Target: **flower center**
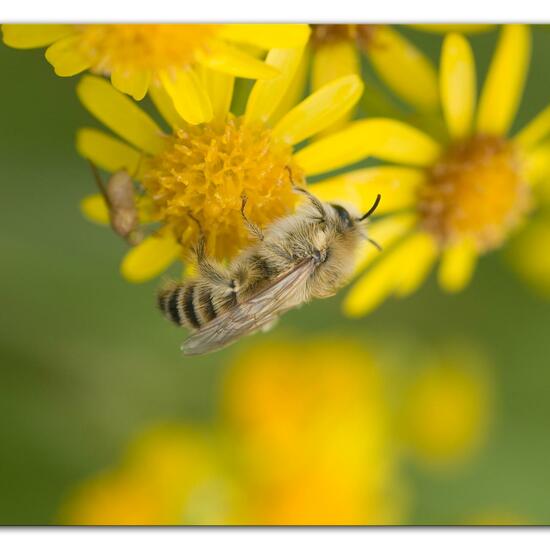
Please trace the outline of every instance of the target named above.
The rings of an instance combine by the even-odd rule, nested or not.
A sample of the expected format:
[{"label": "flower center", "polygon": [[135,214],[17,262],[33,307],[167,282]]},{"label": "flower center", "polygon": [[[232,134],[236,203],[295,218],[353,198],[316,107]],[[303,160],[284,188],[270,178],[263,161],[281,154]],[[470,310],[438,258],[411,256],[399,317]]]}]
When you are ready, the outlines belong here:
[{"label": "flower center", "polygon": [[443,247],[465,237],[472,237],[481,253],[499,246],[522,218],[530,207],[530,190],[522,174],[521,164],[517,151],[511,143],[499,137],[479,135],[466,141],[453,144],[442,157],[429,171],[427,184],[420,189],[419,211],[424,227],[438,238]]},{"label": "flower center", "polygon": [[193,62],[197,51],[206,48],[216,33],[216,25],[198,24],[93,24],[89,25],[79,25],[81,32],[80,48],[82,53],[92,61],[92,68],[98,72],[110,73],[115,67],[123,69],[140,69],[157,70],[178,67]]},{"label": "flower center", "polygon": [[303,185],[303,171],[292,161],[292,147],[273,138],[271,130],[262,125],[245,124],[243,119],[228,115],[227,121],[196,125],[187,125],[174,131],[165,150],[153,159],[143,179],[144,186],[154,201],[159,218],[172,228],[177,239],[183,244],[185,253],[198,240],[201,226],[207,240],[207,251],[218,259],[229,259],[250,243],[250,235],[244,224],[241,213],[242,197],[246,194],[247,200],[245,212],[248,219],[263,228],[276,219],[292,212],[297,199],[290,180],[289,167],[296,185]]},{"label": "flower center", "polygon": [[355,40],[362,48],[366,49],[373,44],[376,32],[377,25],[359,24],[313,24],[311,39],[314,46],[318,47],[322,45],[348,40]]}]

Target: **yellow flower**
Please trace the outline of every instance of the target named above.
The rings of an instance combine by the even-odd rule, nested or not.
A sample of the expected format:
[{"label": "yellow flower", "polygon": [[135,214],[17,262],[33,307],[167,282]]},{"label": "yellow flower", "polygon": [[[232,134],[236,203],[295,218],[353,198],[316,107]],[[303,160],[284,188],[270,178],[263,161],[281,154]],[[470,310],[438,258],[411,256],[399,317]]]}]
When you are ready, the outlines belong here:
[{"label": "yellow flower", "polygon": [[443,469],[460,465],[472,456],[486,438],[490,419],[492,395],[485,361],[478,356],[461,349],[454,349],[452,353],[447,352],[427,358],[421,367],[412,373],[402,396],[402,403],[399,417],[403,440],[408,451],[423,464],[432,468]]},{"label": "yellow flower", "polygon": [[238,496],[232,480],[227,476],[211,438],[195,428],[172,424],[152,428],[141,434],[125,453],[119,465],[87,480],[68,495],[59,516],[60,523],[83,525],[169,525],[192,524],[229,524],[235,522],[235,514],[238,509]]},{"label": "yellow flower", "polygon": [[403,493],[397,469],[397,457],[391,432],[389,403],[385,394],[385,383],[379,361],[354,341],[332,337],[321,340],[297,343],[277,342],[257,345],[238,357],[228,375],[224,390],[225,418],[234,434],[235,445],[242,450],[243,467],[251,478],[248,490],[252,523],[268,524],[378,524],[397,523],[403,516]]},{"label": "yellow flower", "polygon": [[[248,196],[247,215],[257,225],[264,226],[293,210],[296,199],[290,179],[289,166],[296,184],[303,184],[304,172],[295,159],[294,146],[328,127],[359,100],[363,85],[356,75],[341,78],[323,87],[286,112],[280,112],[278,108],[295,75],[302,57],[303,47],[271,49],[265,62],[280,72],[276,78],[256,82],[250,93],[244,115],[236,116],[229,112],[234,80],[205,69],[204,74],[215,116],[210,122],[192,126],[178,115],[170,98],[160,89],[152,89],[152,100],[173,131],[165,133],[155,121],[134,103],[99,77],[85,76],[77,87],[78,96],[86,108],[123,140],[95,129],[85,128],[78,132],[77,147],[81,155],[108,171],[127,170],[140,181],[141,204],[145,203],[153,219],[161,223],[160,229],[129,252],[122,264],[122,273],[130,281],[138,282],[152,278],[164,270],[178,257],[185,259],[198,238],[200,225],[205,233],[209,253],[220,259],[230,258],[250,242],[240,211],[243,193]],[[106,219],[105,205],[99,197],[86,200],[83,207],[87,216],[102,222]],[[185,94],[174,101],[187,101]]]},{"label": "yellow flower", "polygon": [[550,173],[550,148],[542,142],[550,132],[550,106],[512,138],[506,137],[519,104],[529,63],[531,41],[529,27],[522,25],[508,25],[503,28],[476,110],[476,78],[473,54],[467,39],[453,32],[445,37],[442,51],[439,84],[443,114],[448,130],[448,140],[439,142],[416,128],[394,119],[376,118],[353,122],[344,129],[301,150],[295,159],[308,174],[320,174],[370,156],[397,164],[358,170],[329,180],[312,188],[321,198],[330,199],[336,192],[340,199],[347,194],[350,200],[372,201],[376,193],[382,193],[384,210],[393,214],[371,224],[371,236],[380,242],[385,250],[381,256],[366,248],[356,267],[358,271],[366,270],[345,299],[344,310],[353,317],[368,313],[390,295],[405,296],[414,292],[425,279],[437,259],[441,259],[438,277],[440,285],[448,292],[460,291],[470,280],[478,257],[505,244],[512,232],[525,222],[533,203],[532,186]]},{"label": "yellow flower", "polygon": [[213,117],[213,107],[201,74],[203,67],[212,70],[220,79],[231,80],[233,76],[257,79],[277,77],[277,70],[243,50],[242,44],[261,48],[298,47],[306,42],[309,32],[308,25],[244,24],[68,24],[60,25],[6,24],[2,26],[4,43],[15,48],[34,48],[48,46],[46,57],[59,76],[71,76],[89,69],[95,73],[110,76],[112,84],[119,90],[141,100],[149,90],[161,89],[174,99],[175,109],[183,119],[192,124],[207,122]]},{"label": "yellow flower", "polygon": [[439,361],[424,362],[418,373],[410,378],[411,364],[424,359],[410,353],[395,355],[395,344],[392,340],[392,360],[387,358],[389,350],[380,342],[367,345],[331,334],[307,341],[265,340],[233,357],[221,382],[221,396],[214,421],[209,427],[166,425],[146,431],[128,448],[119,464],[82,483],[65,501],[60,518],[64,524],[187,524],[310,525],[395,524],[406,522],[409,502],[415,494],[405,481],[402,467],[405,451],[412,452],[427,465],[439,467],[466,457],[479,445],[485,432],[488,407],[487,386],[470,355],[456,354]]}]

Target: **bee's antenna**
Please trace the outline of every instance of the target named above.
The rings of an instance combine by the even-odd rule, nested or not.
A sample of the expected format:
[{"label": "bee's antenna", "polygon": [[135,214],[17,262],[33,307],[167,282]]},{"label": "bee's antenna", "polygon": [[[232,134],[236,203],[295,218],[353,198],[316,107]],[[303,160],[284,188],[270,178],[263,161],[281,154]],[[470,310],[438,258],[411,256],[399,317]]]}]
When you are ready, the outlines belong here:
[{"label": "bee's antenna", "polygon": [[379,252],[382,252],[383,249],[382,249],[381,245],[374,240],[368,237],[367,236],[367,241],[371,243]]},{"label": "bee's antenna", "polygon": [[377,196],[372,207],[361,217],[356,221],[362,221],[368,218],[374,213],[378,206],[381,200],[381,195],[377,193]]}]

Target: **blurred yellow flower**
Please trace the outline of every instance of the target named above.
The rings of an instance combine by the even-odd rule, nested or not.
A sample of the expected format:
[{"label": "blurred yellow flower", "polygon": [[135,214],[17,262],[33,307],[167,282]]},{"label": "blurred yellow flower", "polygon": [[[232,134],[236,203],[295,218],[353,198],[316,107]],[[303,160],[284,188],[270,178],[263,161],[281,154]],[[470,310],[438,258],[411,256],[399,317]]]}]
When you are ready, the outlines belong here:
[{"label": "blurred yellow flower", "polygon": [[[479,256],[504,245],[512,233],[525,222],[534,202],[532,186],[550,174],[550,145],[542,140],[550,134],[550,106],[512,138],[506,137],[520,101],[530,58],[530,29],[523,25],[504,26],[482,91],[475,118],[476,79],[473,54],[467,39],[453,32],[445,37],[442,51],[439,84],[443,113],[449,136],[448,142],[440,143],[416,128],[394,119],[376,118],[352,122],[347,127],[304,148],[296,156],[296,160],[309,175],[318,174],[344,166],[368,156],[394,163],[402,166],[380,166],[350,172],[316,185],[314,191],[327,201],[335,194],[342,200],[346,194],[350,201],[372,201],[376,193],[382,193],[382,212],[392,212],[391,216],[372,223],[370,235],[386,249],[381,256],[366,248],[357,265],[357,272],[367,270],[355,284],[344,301],[344,311],[351,316],[365,315],[390,295],[405,296],[414,292],[424,281],[437,259],[441,259],[438,277],[440,285],[448,292],[459,292],[470,280]],[[346,143],[346,147],[338,147],[337,143]]]},{"label": "blurred yellow flower", "polygon": [[202,69],[207,68],[218,74],[257,79],[272,78],[278,75],[276,68],[265,63],[243,50],[242,45],[250,45],[264,49],[284,47],[298,47],[306,42],[309,34],[308,25],[254,24],[229,24],[225,25],[203,24],[6,24],[2,25],[4,43],[15,48],[34,48],[48,46],[46,57],[59,76],[71,76],[89,69],[95,73],[110,76],[113,86],[140,101],[149,90],[161,89],[173,99],[176,111],[187,122],[193,124],[207,122],[212,118],[214,107],[211,102],[207,87],[201,76]]},{"label": "blurred yellow flower", "polygon": [[[141,182],[141,189],[153,218],[161,223],[160,230],[129,251],[122,264],[122,273],[129,281],[140,282],[158,275],[177,258],[185,259],[198,238],[200,225],[205,233],[209,253],[219,259],[231,258],[250,241],[240,211],[243,193],[248,197],[247,216],[261,227],[292,211],[297,199],[290,180],[289,166],[296,184],[303,184],[304,172],[295,160],[294,146],[329,126],[358,101],[364,86],[356,75],[341,78],[323,87],[286,112],[276,112],[285,92],[291,84],[302,58],[303,47],[274,49],[267,54],[266,63],[280,71],[276,78],[256,82],[250,93],[244,115],[238,117],[229,112],[234,78],[203,69],[215,115],[210,122],[192,126],[179,117],[169,96],[160,88],[151,90],[151,96],[159,111],[173,130],[165,134],[154,120],[129,99],[99,77],[85,76],[77,87],[79,98],[87,109],[125,141],[91,128],[80,129],[77,139],[78,152],[98,166],[112,172],[125,169]],[[87,216],[99,222],[106,220],[106,206],[100,195],[85,200],[82,207]]]},{"label": "blurred yellow flower", "polygon": [[[411,380],[395,371],[376,345],[371,350],[351,339],[329,335],[321,339],[300,342],[266,341],[237,354],[222,381],[218,420],[207,429],[167,425],[146,432],[129,448],[119,466],[91,478],[69,495],[61,514],[61,522],[75,524],[203,524],[304,525],[396,524],[406,522],[411,492],[401,473],[403,450],[414,453],[431,468],[466,458],[485,435],[488,400],[487,384],[472,369],[471,358],[463,354],[445,363],[426,363]],[[398,359],[405,372],[420,358],[407,354]],[[396,399],[395,388],[401,386],[404,405]]]},{"label": "blurred yellow flower", "polygon": [[234,434],[233,438],[243,455],[244,467],[250,474],[250,513],[254,523],[281,524],[377,524],[398,523],[403,516],[403,490],[398,478],[397,465],[382,372],[374,357],[354,341],[331,338],[321,341],[295,343],[275,342],[254,347],[238,358],[229,373],[224,392],[225,417]]},{"label": "blurred yellow flower", "polygon": [[226,474],[209,436],[195,428],[178,425],[164,425],[149,430],[140,435],[126,452],[119,465],[88,480],[71,493],[61,511],[59,521],[64,524],[95,525],[168,525],[191,524],[226,524],[234,522],[238,503],[237,492],[231,480]]},{"label": "blurred yellow flower", "polygon": [[486,438],[492,409],[492,393],[487,376],[487,371],[482,359],[464,351],[455,349],[452,353],[445,353],[428,358],[420,368],[412,374],[405,393],[399,416],[403,439],[407,450],[422,463],[430,467],[443,468],[459,465],[469,458],[479,447]]}]

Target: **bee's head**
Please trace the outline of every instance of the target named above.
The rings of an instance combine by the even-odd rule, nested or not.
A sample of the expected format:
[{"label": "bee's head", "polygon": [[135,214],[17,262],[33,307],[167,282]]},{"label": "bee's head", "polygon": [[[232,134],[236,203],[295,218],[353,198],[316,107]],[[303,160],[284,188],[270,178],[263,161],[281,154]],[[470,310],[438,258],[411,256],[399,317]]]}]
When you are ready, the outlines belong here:
[{"label": "bee's head", "polygon": [[336,221],[341,233],[346,233],[356,231],[358,230],[365,238],[371,242],[378,248],[380,248],[377,243],[368,238],[365,229],[362,227],[364,223],[377,209],[381,199],[381,195],[377,195],[373,204],[366,213],[361,216],[357,216],[351,213],[350,211],[339,204],[330,204],[336,216]]}]

